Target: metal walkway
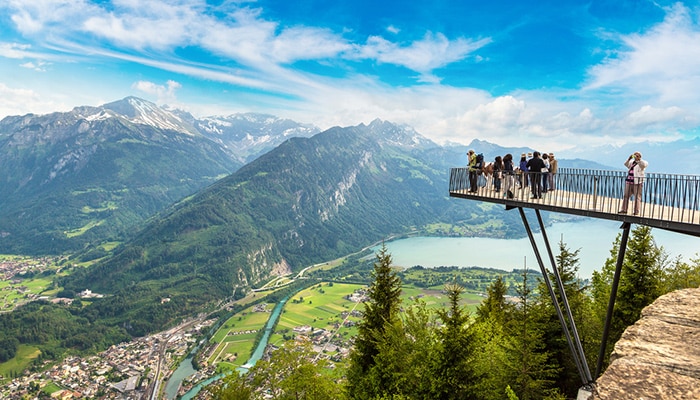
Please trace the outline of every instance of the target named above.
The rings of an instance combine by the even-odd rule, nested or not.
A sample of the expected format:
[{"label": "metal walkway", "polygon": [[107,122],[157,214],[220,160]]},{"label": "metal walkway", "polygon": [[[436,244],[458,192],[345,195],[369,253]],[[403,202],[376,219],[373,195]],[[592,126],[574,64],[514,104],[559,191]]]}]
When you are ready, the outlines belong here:
[{"label": "metal walkway", "polygon": [[[542,174],[536,173],[505,176],[501,183],[502,191],[495,191],[491,176],[486,181],[486,185],[471,193],[468,168],[453,168],[450,175],[449,194],[453,197],[504,204],[507,210],[518,209],[546,284],[582,382],[578,398],[588,398],[597,377],[601,374],[624,256],[632,223],[658,228],[700,237],[700,176],[661,174],[647,174],[642,191],[639,213],[635,215],[633,201],[628,206],[628,214],[617,213],[623,206],[623,192],[627,171],[590,170],[561,168],[554,176],[554,190],[549,190],[537,199],[533,199],[530,187],[521,183],[529,179],[539,179]],[[617,259],[595,373],[591,374],[558,270],[541,215],[542,210],[620,221],[623,232]],[[523,208],[534,208],[547,253],[548,259],[560,298],[556,294],[547,268],[539,250]],[[513,198],[507,198],[504,192],[510,186]]]},{"label": "metal walkway", "polygon": [[[554,175],[555,190],[544,192],[541,199],[531,199],[530,187],[523,188],[515,183],[512,191],[515,197],[511,199],[504,197],[504,193],[494,191],[491,177],[485,187],[479,187],[476,193],[469,193],[469,181],[467,168],[451,168],[449,192],[451,197],[465,198],[503,204],[508,208],[522,207],[639,224],[696,236],[700,236],[700,176],[648,173],[644,183],[639,215],[633,215],[633,205],[630,201],[627,214],[618,214],[623,202],[622,198],[626,171],[589,170],[560,168],[558,173]],[[520,182],[522,175],[513,175],[514,182]],[[502,187],[506,184],[503,178]]]}]

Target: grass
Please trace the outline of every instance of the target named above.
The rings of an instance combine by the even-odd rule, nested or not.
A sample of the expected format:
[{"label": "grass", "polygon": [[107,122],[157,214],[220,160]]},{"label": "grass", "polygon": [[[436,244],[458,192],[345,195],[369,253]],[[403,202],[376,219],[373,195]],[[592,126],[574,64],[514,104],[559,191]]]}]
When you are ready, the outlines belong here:
[{"label": "grass", "polygon": [[89,230],[97,226],[101,225],[104,221],[100,220],[101,221],[91,221],[85,225],[77,229],[66,231],[63,233],[69,238],[71,238],[76,237],[82,235]]},{"label": "grass", "polygon": [[40,355],[40,351],[38,348],[22,344],[18,348],[17,352],[14,358],[4,363],[0,363],[0,373],[5,379],[9,379],[12,373],[19,374],[27,368],[32,361]]},{"label": "grass", "polygon": [[52,382],[42,388],[42,392],[43,392],[50,395],[63,389],[56,384]]},{"label": "grass", "polygon": [[18,284],[13,284],[7,281],[0,281],[0,311],[8,311],[13,309],[17,304],[27,300],[29,294],[39,295],[46,291],[52,284],[51,279],[42,277],[30,279],[24,279]]},{"label": "grass", "polygon": [[[210,342],[217,343],[216,348],[207,361],[211,364],[229,358],[236,354],[238,355],[235,361],[230,362],[236,366],[242,366],[247,360],[252,351],[255,338],[258,330],[262,329],[270,316],[270,312],[253,312],[253,306],[248,308],[234,315],[221,326],[213,336]],[[274,305],[268,304],[265,309],[271,311]]]},{"label": "grass", "polygon": [[[345,312],[349,313],[352,309],[363,310],[363,304],[350,301],[345,297],[365,285],[354,284],[321,283],[301,291],[288,300],[281,314],[277,325],[269,340],[269,344],[278,345],[296,334],[294,328],[308,325],[315,331],[323,329],[347,338],[357,335],[357,326],[343,326]],[[248,359],[258,330],[263,328],[270,316],[270,312],[253,312],[253,307],[249,307],[243,311],[235,315],[223,324],[210,341],[218,345],[208,359],[209,364],[219,363],[221,367],[232,369],[244,365]],[[442,292],[441,287],[424,289],[408,285],[402,288],[402,305],[409,306],[417,299],[425,303],[428,309],[444,309],[448,304],[447,296]],[[482,294],[465,292],[461,298],[461,304],[472,314],[483,299]],[[348,316],[347,320],[357,322],[360,317]],[[266,310],[271,311],[275,304],[266,304]],[[335,349],[332,345],[327,352],[332,353]],[[239,333],[250,330],[250,333]],[[237,358],[232,357],[237,353]]]}]

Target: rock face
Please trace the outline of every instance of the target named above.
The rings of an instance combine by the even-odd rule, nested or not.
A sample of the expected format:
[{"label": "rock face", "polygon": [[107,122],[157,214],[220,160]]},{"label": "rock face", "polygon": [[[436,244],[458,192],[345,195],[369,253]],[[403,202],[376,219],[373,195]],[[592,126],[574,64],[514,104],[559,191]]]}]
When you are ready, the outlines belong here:
[{"label": "rock face", "polygon": [[700,399],[700,288],[675,291],[662,296],[642,311],[642,317],[633,325],[628,327],[614,347],[609,367],[597,381],[591,399],[605,400],[630,399],[640,400],[661,399]]}]

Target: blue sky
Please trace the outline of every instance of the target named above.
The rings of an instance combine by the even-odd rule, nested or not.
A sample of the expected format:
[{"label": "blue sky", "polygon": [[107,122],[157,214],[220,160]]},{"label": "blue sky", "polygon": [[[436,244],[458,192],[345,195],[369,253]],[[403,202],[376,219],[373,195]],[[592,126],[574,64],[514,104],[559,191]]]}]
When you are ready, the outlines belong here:
[{"label": "blue sky", "polygon": [[81,105],[101,105],[130,95],[180,108],[200,117],[259,111],[325,128],[367,123],[377,118],[414,127],[420,133],[440,143],[450,142],[467,143],[476,138],[507,146],[534,146],[546,142],[549,149],[572,153],[578,149],[603,144],[618,145],[640,141],[667,141],[698,136],[700,125],[700,1],[685,2],[630,0],[551,1],[496,0],[486,1],[300,0],[296,1],[112,0],[0,0],[0,116],[66,111]]}]

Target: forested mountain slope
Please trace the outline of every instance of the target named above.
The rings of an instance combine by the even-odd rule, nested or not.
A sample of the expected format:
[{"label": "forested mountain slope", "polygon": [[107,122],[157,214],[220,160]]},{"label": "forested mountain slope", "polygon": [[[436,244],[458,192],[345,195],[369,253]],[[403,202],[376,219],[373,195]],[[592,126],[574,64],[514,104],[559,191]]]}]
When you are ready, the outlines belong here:
[{"label": "forested mountain slope", "polygon": [[[114,256],[87,270],[76,273],[65,282],[66,288],[77,291],[87,288],[97,292],[114,294],[105,313],[116,316],[131,315],[128,319],[151,315],[156,326],[209,301],[230,295],[235,286],[245,288],[265,280],[275,270],[295,270],[353,252],[391,235],[438,222],[478,224],[490,219],[517,218],[516,214],[494,209],[492,215],[486,215],[478,203],[460,202],[449,198],[447,191],[448,170],[435,161],[435,152],[438,147],[412,130],[376,120],[368,126],[330,129],[311,138],[293,138],[218,182],[162,212],[129,242],[117,249]],[[169,314],[161,314],[159,298],[170,297]],[[521,225],[505,223],[503,228],[504,235]]]},{"label": "forested mountain slope", "polygon": [[167,206],[233,172],[246,162],[268,151],[291,136],[309,136],[317,132],[316,128],[264,115],[246,114],[198,119],[182,111],[170,111],[142,99],[129,97],[97,107],[78,106],[69,112],[5,117],[0,123],[0,253],[38,255],[72,252],[109,241],[123,241],[146,219]]}]

